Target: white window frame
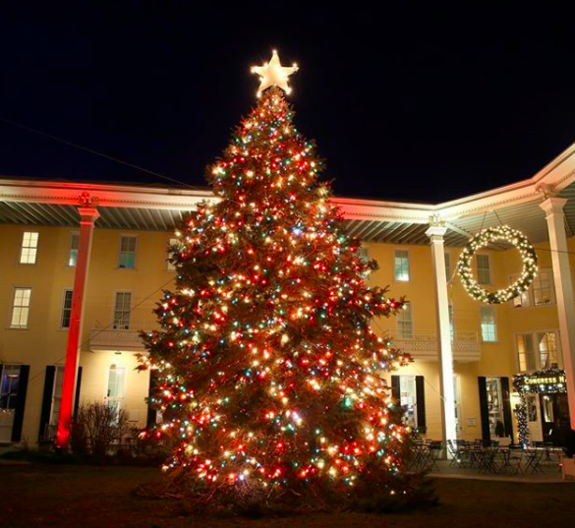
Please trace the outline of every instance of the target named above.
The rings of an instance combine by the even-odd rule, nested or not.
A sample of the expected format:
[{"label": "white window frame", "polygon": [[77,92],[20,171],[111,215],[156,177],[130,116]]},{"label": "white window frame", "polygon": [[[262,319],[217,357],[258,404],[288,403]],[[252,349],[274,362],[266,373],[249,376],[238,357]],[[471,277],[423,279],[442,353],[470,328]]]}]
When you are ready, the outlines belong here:
[{"label": "white window frame", "polygon": [[70,312],[69,321],[70,324],[71,320],[72,308],[73,294],[73,288],[65,288],[63,292],[62,298],[62,302],[60,314],[60,330],[69,330],[69,323],[67,327],[63,325],[64,321],[64,315],[66,309],[67,311],[66,304],[66,297],[68,292],[72,292],[72,299],[70,299],[70,306],[69,310]]},{"label": "white window frame", "polygon": [[[111,402],[117,402],[118,404],[117,408],[118,412],[124,409],[125,405],[127,390],[128,369],[123,365],[119,365],[115,363],[107,365],[107,375],[105,376],[106,384],[104,388],[104,398],[106,405],[110,405]],[[123,371],[123,395],[120,397],[112,397],[108,396],[108,392],[110,387],[110,374],[113,369]]]},{"label": "white window frame", "polygon": [[[481,341],[485,343],[498,343],[498,335],[497,312],[494,306],[480,306],[480,327]],[[484,310],[491,310],[493,317],[493,324],[494,332],[493,330],[494,338],[492,339],[485,339],[485,336],[483,327],[484,323],[483,320],[483,316]]]},{"label": "white window frame", "polygon": [[[117,263],[117,269],[127,270],[131,270],[136,269],[137,265],[137,261],[138,243],[138,236],[133,234],[125,234],[119,234],[118,244]],[[135,242],[134,245],[134,265],[130,267],[121,265],[122,253],[122,240],[125,238],[133,238]]]},{"label": "white window frame", "polygon": [[[553,333],[555,336],[555,341],[557,353],[559,361],[558,367],[562,369],[564,364],[563,359],[563,353],[561,345],[560,333],[558,329],[538,329],[540,330],[514,333],[514,340],[515,360],[517,371],[522,373],[527,372],[532,372],[533,370],[540,370],[544,368],[541,362],[541,352],[539,346],[539,342],[538,335],[545,334]],[[531,336],[533,345],[534,363],[534,369],[532,370],[522,370],[519,358],[518,335],[527,335]]]},{"label": "white window frame", "polygon": [[[131,318],[133,306],[134,298],[134,294],[133,290],[115,290],[114,293],[112,311],[112,325],[114,330],[129,330],[132,322]],[[128,324],[126,328],[122,325],[116,325],[116,314],[117,300],[118,294],[130,294],[130,303],[128,311]]]},{"label": "white window frame", "polygon": [[[554,277],[552,269],[546,268],[540,270],[530,287],[532,306],[536,307],[543,306],[548,306],[556,304]],[[550,299],[548,303],[536,303],[535,287],[539,280],[540,281],[543,273],[548,274],[549,280]],[[540,290],[543,288],[537,288]]]},{"label": "white window frame", "polygon": [[[20,246],[19,260],[18,261],[20,265],[28,266],[29,265],[35,265],[38,259],[39,245],[39,231],[23,231]],[[35,235],[35,241],[33,245],[25,245],[26,241],[26,235]],[[33,254],[33,258],[34,259],[30,260],[30,255]]]},{"label": "white window frame", "polygon": [[[477,282],[480,285],[492,285],[493,283],[492,262],[491,255],[487,253],[477,253],[475,260],[475,267]],[[486,258],[488,264],[487,269],[489,276],[489,282],[483,282],[480,280],[479,267],[479,257]]]},{"label": "white window frame", "polygon": [[[539,347],[539,335],[546,334],[554,334],[555,338],[555,342],[558,359],[558,368],[563,369],[564,365],[561,344],[559,330],[552,329],[550,330],[539,330],[534,332],[536,344],[536,356],[539,363],[539,368],[541,369],[545,368],[541,363],[541,351]],[[555,368],[553,367],[547,367],[550,368]]]},{"label": "white window frame", "polygon": [[[537,366],[539,362],[537,356],[537,349],[534,338],[533,332],[518,332],[514,334],[514,342],[515,358],[516,368],[517,372],[532,372],[533,370],[537,370]],[[522,370],[521,366],[521,362],[519,356],[518,336],[530,336],[533,347],[534,361],[534,369],[532,370],[527,368]],[[527,359],[526,361],[526,368],[527,366]]]},{"label": "white window frame", "polygon": [[[79,253],[80,236],[79,232],[75,231],[70,233],[70,237],[69,242],[70,242],[67,256],[66,265],[68,267],[76,267]],[[78,245],[75,249],[73,242],[76,237],[78,241]],[[72,259],[73,251],[75,251],[75,261],[76,262],[72,263]]]},{"label": "white window frame", "polygon": [[[532,308],[537,307],[552,306],[556,304],[556,298],[553,272],[551,268],[541,268],[534,281],[526,291],[513,299],[513,305],[517,308]],[[550,303],[535,303],[535,285],[537,280],[540,280],[541,275],[543,272],[548,273],[550,278]],[[519,274],[510,275],[510,283],[514,282],[519,278]]]},{"label": "white window frame", "polygon": [[[31,305],[32,293],[32,286],[14,286],[12,290],[11,303],[10,316],[9,323],[8,327],[11,329],[24,330],[29,328]],[[27,305],[15,305],[16,299],[16,292],[19,290],[29,290],[30,293]],[[18,308],[22,309],[23,308],[27,308],[25,324],[23,325],[19,324],[17,325],[13,324],[15,312]]]},{"label": "white window frame", "polygon": [[[410,282],[412,278],[411,271],[411,255],[409,249],[398,248],[394,248],[393,255],[393,276],[395,282]],[[399,252],[406,254],[407,266],[407,279],[397,278],[396,269],[396,259]]]},{"label": "white window frame", "polygon": [[[396,317],[397,339],[414,339],[415,334],[414,331],[414,319],[413,302],[406,302],[404,306],[409,306],[409,309],[407,310],[403,307]],[[400,321],[400,314],[409,312],[410,318],[409,322],[410,326],[410,335],[406,337],[406,334],[400,334],[400,323],[406,324],[406,321]]]}]

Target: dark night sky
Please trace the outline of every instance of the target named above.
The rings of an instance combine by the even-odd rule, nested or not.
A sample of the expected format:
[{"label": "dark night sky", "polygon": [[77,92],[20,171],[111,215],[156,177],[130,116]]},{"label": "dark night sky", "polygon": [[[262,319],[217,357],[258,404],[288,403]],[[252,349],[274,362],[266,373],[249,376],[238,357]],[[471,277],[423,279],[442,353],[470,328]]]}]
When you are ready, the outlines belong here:
[{"label": "dark night sky", "polygon": [[[455,198],[529,177],[575,140],[575,32],[568,12],[481,7],[464,11],[433,3],[433,9],[425,9],[412,2],[400,10],[374,11],[372,7],[318,8],[309,3],[237,3],[234,9],[213,1],[215,8],[194,8],[192,2],[100,2],[97,9],[85,3],[65,4],[50,1],[49,8],[0,6],[0,116],[81,144],[194,185],[204,185],[204,166],[215,158],[227,144],[230,130],[255,102],[257,78],[249,73],[249,66],[269,59],[271,48],[277,47],[284,63],[298,62],[301,69],[292,79],[298,129],[316,139],[329,168],[323,177],[334,180],[334,191],[340,195],[433,202]],[[127,182],[151,181],[146,175],[0,122],[0,174],[28,177]]]}]

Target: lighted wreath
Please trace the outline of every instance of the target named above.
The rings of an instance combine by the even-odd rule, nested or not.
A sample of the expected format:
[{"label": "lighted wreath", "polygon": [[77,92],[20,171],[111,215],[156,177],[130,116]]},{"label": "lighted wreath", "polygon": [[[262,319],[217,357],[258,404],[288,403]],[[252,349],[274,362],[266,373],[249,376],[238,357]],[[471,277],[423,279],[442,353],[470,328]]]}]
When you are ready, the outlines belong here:
[{"label": "lighted wreath", "polygon": [[[463,286],[472,298],[483,303],[494,304],[501,304],[518,296],[529,288],[537,274],[537,256],[535,250],[525,235],[519,231],[503,224],[502,226],[486,228],[472,238],[463,250],[459,259],[457,269]],[[521,256],[523,267],[520,277],[512,284],[506,288],[495,291],[489,291],[481,287],[475,279],[472,270],[472,259],[476,252],[480,249],[495,241],[503,241],[513,245],[517,248]]]}]

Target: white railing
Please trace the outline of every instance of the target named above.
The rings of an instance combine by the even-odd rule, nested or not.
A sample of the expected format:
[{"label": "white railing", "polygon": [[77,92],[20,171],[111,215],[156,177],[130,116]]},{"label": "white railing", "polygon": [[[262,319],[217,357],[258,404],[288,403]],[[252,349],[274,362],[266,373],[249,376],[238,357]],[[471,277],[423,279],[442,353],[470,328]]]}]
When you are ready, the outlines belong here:
[{"label": "white railing", "polygon": [[[391,337],[394,346],[407,352],[416,360],[428,360],[437,361],[439,358],[439,341],[436,333],[427,331],[414,333],[410,338],[402,337],[403,338],[394,337],[395,332],[391,330],[387,332]],[[481,344],[477,332],[456,332],[452,341],[453,352],[454,360],[462,362],[470,362],[479,361],[481,357]]]},{"label": "white railing", "polygon": [[128,325],[106,325],[99,321],[94,321],[90,334],[90,349],[93,351],[119,351],[144,352],[145,348],[139,334],[140,330],[149,330],[158,326],[151,318],[150,320],[144,321],[130,321]]}]

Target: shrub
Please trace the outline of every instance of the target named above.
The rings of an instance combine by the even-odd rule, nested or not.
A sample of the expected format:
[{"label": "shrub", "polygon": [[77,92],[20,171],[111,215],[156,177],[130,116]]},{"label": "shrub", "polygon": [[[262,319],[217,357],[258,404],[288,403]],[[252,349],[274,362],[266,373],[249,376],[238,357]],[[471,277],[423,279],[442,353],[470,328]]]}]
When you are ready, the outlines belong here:
[{"label": "shrub", "polygon": [[127,413],[121,409],[116,409],[103,403],[93,403],[80,407],[71,429],[71,447],[74,453],[79,455],[90,454],[96,457],[105,457],[111,454],[115,447],[121,444],[122,440],[129,432]]}]

